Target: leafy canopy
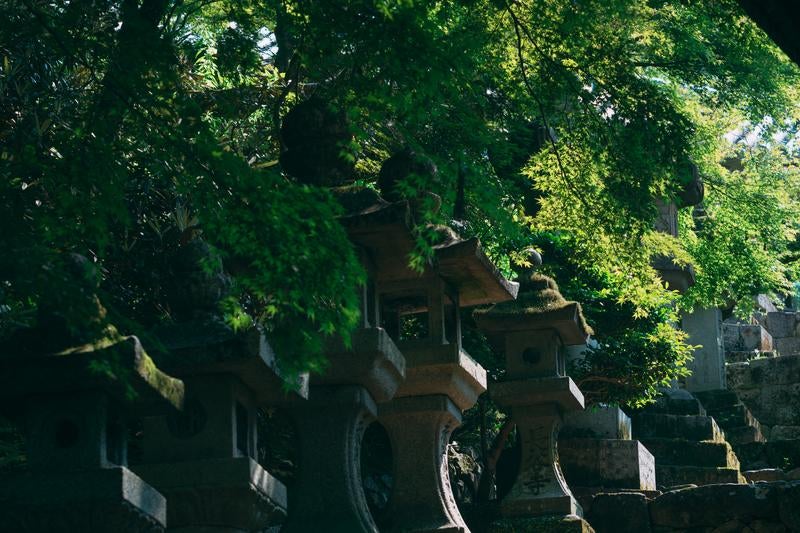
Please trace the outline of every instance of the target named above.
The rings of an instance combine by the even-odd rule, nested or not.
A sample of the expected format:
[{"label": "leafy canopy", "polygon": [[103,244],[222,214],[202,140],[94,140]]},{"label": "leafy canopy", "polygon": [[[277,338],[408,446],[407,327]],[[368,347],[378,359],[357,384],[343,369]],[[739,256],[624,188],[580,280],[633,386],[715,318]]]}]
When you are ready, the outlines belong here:
[{"label": "leafy canopy", "polygon": [[[450,222],[462,183],[466,210],[458,215],[461,233],[479,236],[495,261],[509,274],[528,246],[537,244],[568,297],[609,302],[613,314],[593,313],[598,326],[623,309],[628,320],[607,339],[607,356],[586,375],[623,375],[632,365],[657,370],[658,381],[679,372],[688,349],[664,310],[674,298],[661,287],[650,260],[660,254],[696,265],[698,283],[680,304],[689,307],[743,300],[756,291],[784,291],[794,271],[790,260],[797,209],[796,173],[788,167],[794,155],[796,69],[731,0],[469,0],[460,2],[400,0],[206,1],[130,0],[60,3],[31,0],[3,0],[0,27],[0,250],[0,336],[34,322],[44,299],[68,309],[72,300],[63,256],[77,251],[99,265],[100,297],[112,322],[135,334],[176,318],[169,288],[176,281],[175,258],[190,241],[203,238],[222,261],[233,282],[222,308],[235,326],[262,323],[270,332],[284,366],[293,371],[322,368],[321,343],[327,334],[346,334],[358,321],[356,289],[364,274],[336,217],[341,208],[325,188],[295,179],[280,166],[282,117],[298,103],[316,97],[346,116],[352,137],[341,153],[355,164],[352,182],[373,187],[381,162],[406,146],[432,157],[440,171],[434,182],[415,177],[406,192],[431,191],[443,197],[437,221]],[[708,184],[702,224],[684,209],[679,239],[653,232],[657,200],[674,201],[692,177],[691,164],[698,165]],[[762,125],[754,143],[730,143],[723,134],[748,123]],[[649,392],[655,383],[638,382],[610,396],[629,399]],[[719,164],[731,155],[743,160],[744,170],[732,172]],[[429,243],[421,230],[418,265]],[[592,274],[590,288],[570,277]],[[778,129],[788,133],[780,143],[771,138]]]}]

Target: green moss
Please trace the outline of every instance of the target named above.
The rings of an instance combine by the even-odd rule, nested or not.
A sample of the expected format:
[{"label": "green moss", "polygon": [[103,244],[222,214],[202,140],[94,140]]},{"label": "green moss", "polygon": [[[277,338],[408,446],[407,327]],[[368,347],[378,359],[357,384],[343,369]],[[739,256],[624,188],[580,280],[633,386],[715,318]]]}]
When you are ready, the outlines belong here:
[{"label": "green moss", "polygon": [[552,278],[533,272],[529,277],[521,280],[520,292],[517,299],[496,304],[487,309],[479,309],[474,312],[476,317],[485,316],[489,317],[545,315],[563,310],[571,306],[577,306],[578,322],[580,327],[591,334],[592,330],[586,323],[581,307],[579,303],[566,300],[561,294],[556,283]]}]

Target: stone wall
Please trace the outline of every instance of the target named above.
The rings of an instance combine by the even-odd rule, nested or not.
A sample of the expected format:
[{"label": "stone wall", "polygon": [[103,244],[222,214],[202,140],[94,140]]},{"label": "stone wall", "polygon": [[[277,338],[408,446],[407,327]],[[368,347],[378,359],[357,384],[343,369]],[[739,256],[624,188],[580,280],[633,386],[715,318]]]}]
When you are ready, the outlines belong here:
[{"label": "stone wall", "polygon": [[727,364],[727,379],[728,387],[736,391],[742,401],[759,421],[768,440],[772,441],[794,439],[800,438],[800,355],[754,359],[748,362],[732,363]]},{"label": "stone wall", "polygon": [[750,532],[756,533],[800,531],[800,481],[740,485],[724,484],[685,488],[667,492],[655,498],[648,498],[642,493],[608,493],[596,495],[585,516],[597,533],[673,533],[690,531],[695,533]]}]

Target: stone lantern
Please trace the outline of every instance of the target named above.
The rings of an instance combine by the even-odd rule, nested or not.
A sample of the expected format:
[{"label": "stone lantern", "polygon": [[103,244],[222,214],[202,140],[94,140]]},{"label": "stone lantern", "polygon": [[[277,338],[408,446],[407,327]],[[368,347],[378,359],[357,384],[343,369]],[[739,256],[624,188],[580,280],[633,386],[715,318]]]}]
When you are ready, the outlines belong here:
[{"label": "stone lantern", "polygon": [[[171,416],[146,418],[144,425],[144,455],[142,464],[135,466],[136,472],[164,494],[168,501],[168,519],[171,527],[218,527],[226,531],[233,529],[252,530],[279,523],[285,518],[287,500],[286,487],[260,466],[256,460],[257,447],[256,408],[284,402],[284,382],[277,370],[274,354],[260,331],[255,328],[243,333],[235,333],[222,324],[209,322],[162,329],[159,339],[170,352],[160,363],[186,382],[186,396],[184,412]],[[291,394],[306,394],[302,389]]]},{"label": "stone lantern", "polygon": [[343,221],[352,241],[364,249],[381,252],[371,254],[373,265],[371,279],[375,289],[368,291],[369,318],[387,332],[406,358],[406,376],[391,400],[378,406],[379,421],[388,432],[394,456],[394,485],[381,530],[410,532],[427,531],[467,531],[466,526],[458,510],[449,484],[446,449],[450,434],[461,423],[461,412],[473,405],[486,386],[486,371],[462,349],[459,307],[513,299],[518,286],[505,280],[484,254],[477,239],[463,240],[446,228],[439,229],[441,240],[434,248],[434,256],[420,273],[408,267],[408,261],[416,243],[409,226],[409,207],[404,201],[390,204],[379,200],[362,206],[357,216],[346,217]]},{"label": "stone lantern", "polygon": [[583,397],[576,385],[565,373],[565,346],[585,343],[589,332],[583,320],[579,304],[564,300],[552,279],[534,273],[527,279],[523,279],[520,295],[516,301],[497,304],[488,309],[476,311],[475,316],[479,328],[486,332],[490,340],[505,356],[507,372],[504,380],[490,385],[491,397],[500,405],[510,409],[521,443],[522,460],[518,476],[510,492],[501,502],[502,520],[516,522],[521,531],[538,531],[541,525],[530,521],[530,517],[580,515],[582,511],[566,484],[559,465],[557,449],[557,437],[564,413],[583,409]]},{"label": "stone lantern", "polygon": [[146,418],[144,425],[144,457],[136,472],[163,493],[168,501],[168,520],[171,528],[201,528],[205,531],[245,531],[260,530],[285,520],[287,501],[286,487],[257,463],[256,409],[286,401],[287,396],[306,396],[307,379],[288,387],[277,366],[276,357],[260,328],[252,327],[244,331],[235,331],[214,314],[216,303],[223,294],[226,283],[220,265],[216,272],[197,270],[198,258],[207,253],[202,243],[195,243],[186,264],[190,270],[181,276],[182,286],[177,287],[176,295],[187,314],[180,313],[176,324],[161,327],[152,332],[162,350],[157,362],[186,383],[186,398],[183,412],[174,416]]},{"label": "stone lantern", "polygon": [[159,371],[136,337],[121,337],[111,328],[108,337],[100,341],[48,354],[12,352],[10,347],[0,357],[0,401],[7,417],[18,420],[26,437],[27,463],[23,470],[4,472],[0,480],[0,526],[5,531],[53,531],[142,532],[161,531],[166,527],[167,504],[163,495],[127,468],[127,421],[130,416],[149,415],[176,410],[183,402],[183,383]]},{"label": "stone lantern", "polygon": [[367,505],[361,481],[360,454],[361,444],[366,427],[377,418],[378,405],[391,399],[405,376],[405,359],[385,330],[379,326],[375,306],[369,302],[375,296],[373,258],[389,253],[384,245],[361,249],[359,254],[368,274],[368,280],[361,289],[361,325],[352,333],[350,346],[346,346],[340,338],[330,339],[325,351],[330,366],[322,373],[311,376],[308,400],[291,402],[288,406],[292,412],[299,439],[299,471],[290,496],[289,517],[284,532],[335,531],[354,533],[377,533],[378,529]]}]

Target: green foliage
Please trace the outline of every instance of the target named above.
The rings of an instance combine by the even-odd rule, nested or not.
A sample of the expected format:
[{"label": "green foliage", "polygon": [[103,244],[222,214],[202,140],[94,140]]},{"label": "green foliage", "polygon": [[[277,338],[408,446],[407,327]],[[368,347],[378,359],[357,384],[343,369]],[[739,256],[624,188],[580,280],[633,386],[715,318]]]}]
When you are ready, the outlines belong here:
[{"label": "green foliage", "polygon": [[568,299],[579,301],[587,321],[594,329],[597,346],[587,350],[582,358],[573,360],[569,373],[578,384],[588,403],[605,402],[638,406],[656,397],[658,388],[669,385],[671,381],[686,375],[685,363],[691,358],[692,347],[686,343],[686,334],[673,325],[677,322],[672,294],[655,291],[663,296],[660,301],[651,300],[646,308],[638,307],[625,298],[625,281],[607,275],[600,269],[582,264],[575,250],[576,240],[569,235],[542,234],[537,243],[551,260],[542,268],[558,280],[561,293]]},{"label": "green foliage", "polygon": [[[294,105],[315,97],[347,116],[353,139],[341,145],[342,157],[355,160],[354,183],[371,186],[386,157],[407,146],[433,159],[439,170],[435,180],[416,175],[406,182],[406,196],[415,202],[418,246],[411,265],[420,268],[437,236],[431,224],[449,222],[461,176],[467,208],[458,230],[477,237],[507,275],[525,248],[538,241],[566,296],[581,301],[606,350],[593,355],[584,375],[627,379],[596,389],[620,402],[649,397],[654,386],[679,374],[687,350],[679,333],[669,326],[671,296],[661,287],[650,262],[655,255],[695,264],[699,282],[681,304],[686,307],[744,300],[752,291],[781,291],[795,274],[791,259],[797,210],[795,174],[782,168],[793,162],[791,123],[798,71],[741,12],[735,1],[609,0],[326,1],[318,0],[179,2],[156,0],[56,4],[33,0],[4,0],[0,34],[0,288],[0,337],[35,322],[42,301],[72,302],[61,258],[65,252],[79,252],[99,267],[101,301],[123,333],[139,333],[175,317],[169,289],[175,282],[174,260],[191,239],[203,239],[220,256],[233,284],[221,310],[237,328],[256,322],[266,327],[286,370],[322,369],[321,346],[326,335],[347,335],[358,315],[355,290],[364,274],[336,218],[340,209],[328,191],[293,180],[281,167],[281,120]],[[707,178],[706,225],[700,229],[685,212],[680,239],[654,232],[655,201],[676,199],[688,180],[691,161],[698,164]],[[768,115],[773,126],[761,129],[759,144],[730,147],[722,135],[743,123],[762,124]],[[730,173],[719,165],[729,151],[746,151],[745,171]],[[790,132],[781,149],[769,140],[776,127]],[[438,213],[429,194],[436,193],[443,201]]]}]

